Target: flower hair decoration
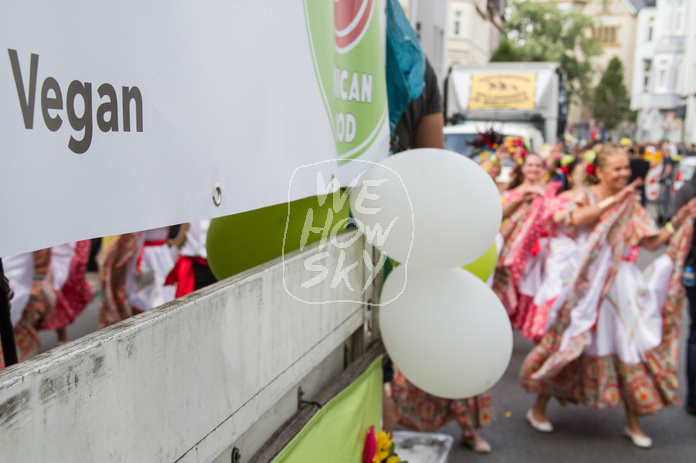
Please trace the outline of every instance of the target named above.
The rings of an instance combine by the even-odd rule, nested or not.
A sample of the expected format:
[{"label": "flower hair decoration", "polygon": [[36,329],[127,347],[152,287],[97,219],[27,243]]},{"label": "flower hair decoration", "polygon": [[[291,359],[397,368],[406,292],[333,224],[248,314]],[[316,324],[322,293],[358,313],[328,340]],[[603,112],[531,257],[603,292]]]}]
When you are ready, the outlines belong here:
[{"label": "flower hair decoration", "polygon": [[584,155],[584,159],[587,164],[586,167],[586,171],[589,175],[594,176],[596,175],[596,167],[597,153],[593,150],[587,150]]},{"label": "flower hair decoration", "polygon": [[570,171],[570,170],[569,166],[575,161],[575,157],[569,154],[564,154],[566,155],[563,155],[560,161],[561,168],[560,169],[563,173],[565,176],[569,175]]}]

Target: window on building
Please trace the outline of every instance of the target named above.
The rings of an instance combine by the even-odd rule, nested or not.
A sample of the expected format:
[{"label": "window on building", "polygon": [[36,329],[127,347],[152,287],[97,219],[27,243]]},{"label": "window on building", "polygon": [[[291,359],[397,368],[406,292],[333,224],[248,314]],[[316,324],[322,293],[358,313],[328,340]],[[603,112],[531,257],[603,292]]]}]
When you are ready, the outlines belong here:
[{"label": "window on building", "polygon": [[610,1],[608,0],[603,0],[603,11],[604,13],[608,13],[609,11],[609,5]]},{"label": "window on building", "polygon": [[676,31],[678,35],[683,34],[684,30],[686,14],[685,4],[684,0],[677,0],[676,5]]},{"label": "window on building", "polygon": [[677,58],[676,63],[675,71],[674,86],[674,91],[678,93],[680,89],[679,88],[681,72],[682,72],[682,58]]},{"label": "window on building", "polygon": [[654,26],[654,18],[650,18],[648,24],[647,42],[652,42],[653,38]]},{"label": "window on building", "polygon": [[592,36],[598,38],[602,43],[607,44],[617,44],[618,36],[618,27],[614,26],[601,26],[592,29]]},{"label": "window on building", "polygon": [[669,85],[670,71],[675,68],[676,64],[670,56],[661,56],[655,60],[654,65],[656,69],[656,80],[653,85],[653,90],[659,93],[663,93],[669,91],[670,89]]},{"label": "window on building", "polygon": [[645,93],[649,93],[650,77],[651,68],[652,62],[650,59],[645,59],[643,62],[643,92]]},{"label": "window on building", "polygon": [[660,69],[658,76],[658,87],[664,90],[667,86],[667,76],[668,74],[666,69]]},{"label": "window on building", "polygon": [[461,21],[462,12],[460,11],[455,11],[454,27],[453,33],[456,37],[460,35]]}]

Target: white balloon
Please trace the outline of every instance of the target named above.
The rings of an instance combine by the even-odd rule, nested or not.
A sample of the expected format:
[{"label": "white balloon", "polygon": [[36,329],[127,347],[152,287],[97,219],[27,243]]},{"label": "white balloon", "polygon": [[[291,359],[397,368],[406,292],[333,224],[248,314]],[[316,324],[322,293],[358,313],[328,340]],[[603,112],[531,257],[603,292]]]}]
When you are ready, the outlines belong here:
[{"label": "white balloon", "polygon": [[369,169],[363,178],[362,186],[354,189],[349,196],[352,213],[359,229],[365,233],[368,241],[399,262],[437,268],[461,267],[477,259],[493,244],[502,221],[502,206],[498,190],[492,179],[479,165],[459,153],[438,149],[415,149],[392,156]]},{"label": "white balloon", "polygon": [[513,338],[509,317],[495,293],[477,277],[463,269],[435,269],[411,268],[401,265],[389,274],[382,291],[381,301],[394,301],[380,308],[379,319],[383,343],[395,366],[417,387],[436,396],[452,399],[472,397],[490,389],[503,375],[511,359]]}]

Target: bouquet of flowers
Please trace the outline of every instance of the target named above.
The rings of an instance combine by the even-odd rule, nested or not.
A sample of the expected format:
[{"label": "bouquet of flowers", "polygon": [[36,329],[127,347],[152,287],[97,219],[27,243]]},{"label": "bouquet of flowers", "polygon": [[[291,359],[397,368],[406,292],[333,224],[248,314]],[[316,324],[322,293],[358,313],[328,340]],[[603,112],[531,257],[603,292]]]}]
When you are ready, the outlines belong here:
[{"label": "bouquet of flowers", "polygon": [[497,132],[492,128],[487,131],[482,133],[478,133],[475,140],[470,143],[474,147],[482,151],[495,151],[504,141],[503,135]]},{"label": "bouquet of flowers", "polygon": [[[474,147],[481,161],[491,158],[502,156],[511,156],[515,162],[522,163],[528,151],[521,137],[513,136],[505,136],[491,128],[485,132],[477,134],[476,139],[468,144]],[[504,146],[508,149],[503,153],[499,153],[499,148]]]},{"label": "bouquet of flowers", "polygon": [[389,434],[381,430],[378,431],[376,435],[375,434],[374,426],[371,426],[368,432],[365,443],[363,458],[363,463],[409,463],[406,461],[402,461],[394,451],[395,445],[391,439]]}]

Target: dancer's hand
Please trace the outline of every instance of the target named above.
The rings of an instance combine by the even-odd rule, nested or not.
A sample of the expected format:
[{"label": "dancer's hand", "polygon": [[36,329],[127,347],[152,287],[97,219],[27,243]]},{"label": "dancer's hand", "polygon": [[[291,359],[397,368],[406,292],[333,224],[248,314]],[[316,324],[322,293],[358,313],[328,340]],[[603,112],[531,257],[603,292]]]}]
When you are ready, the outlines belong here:
[{"label": "dancer's hand", "polygon": [[505,144],[501,144],[498,148],[495,153],[495,157],[499,160],[501,161],[508,157],[509,157],[509,150],[507,145]]},{"label": "dancer's hand", "polygon": [[531,201],[544,194],[543,189],[537,186],[526,185],[528,186],[521,186],[519,191],[522,193],[522,197],[523,201]]},{"label": "dancer's hand", "polygon": [[551,148],[549,154],[549,158],[551,163],[553,163],[560,159],[562,157],[565,146],[563,142],[559,141],[557,141]]},{"label": "dancer's hand", "polygon": [[643,179],[639,177],[629,184],[623,188],[615,195],[616,201],[618,203],[622,202],[626,197],[636,192],[637,188],[643,185]]},{"label": "dancer's hand", "polygon": [[680,208],[672,219],[671,222],[675,228],[679,228],[688,219],[696,217],[696,198],[694,198],[685,205]]}]

